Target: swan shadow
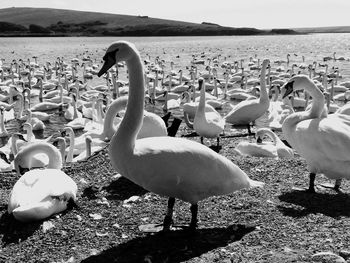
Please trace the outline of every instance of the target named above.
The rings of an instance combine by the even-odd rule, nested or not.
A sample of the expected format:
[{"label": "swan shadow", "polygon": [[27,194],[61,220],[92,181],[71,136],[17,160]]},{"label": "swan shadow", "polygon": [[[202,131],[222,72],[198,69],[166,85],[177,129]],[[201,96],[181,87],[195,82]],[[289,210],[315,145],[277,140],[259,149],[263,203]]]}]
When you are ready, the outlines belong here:
[{"label": "swan shadow", "polygon": [[195,137],[199,136],[196,132],[192,132],[187,134],[181,135],[181,137]]},{"label": "swan shadow", "polygon": [[33,222],[29,223],[23,223],[18,221],[14,218],[12,214],[9,214],[6,212],[1,215],[0,220],[0,234],[2,237],[2,246],[4,247],[10,244],[17,243],[27,239],[29,237],[33,235],[35,231],[37,231],[40,227],[42,223],[42,221]]},{"label": "swan shadow", "polygon": [[195,232],[191,232],[186,230],[181,230],[166,232],[161,232],[140,237],[134,239],[103,251],[98,255],[94,255],[81,261],[85,263],[94,262],[150,262],[154,263],[159,262],[171,262],[176,263],[186,261],[199,256],[219,247],[223,247],[233,242],[240,240],[247,234],[255,230],[255,226],[249,226],[237,224],[222,228],[215,228],[199,229]]},{"label": "swan shadow", "polygon": [[113,181],[108,185],[101,188],[109,193],[106,197],[106,198],[110,200],[116,200],[123,201],[133,196],[140,196],[145,195],[148,191],[136,184],[124,177],[121,177],[116,180]]},{"label": "swan shadow", "polygon": [[350,204],[350,199],[349,195],[345,194],[314,193],[310,193],[301,191],[294,191],[290,192],[284,193],[279,196],[280,201],[300,206],[303,208],[288,207],[280,205],[278,208],[284,215],[298,218],[306,216],[312,214],[320,213],[327,216],[334,218],[338,218],[342,216],[350,217],[350,212],[349,208]]}]

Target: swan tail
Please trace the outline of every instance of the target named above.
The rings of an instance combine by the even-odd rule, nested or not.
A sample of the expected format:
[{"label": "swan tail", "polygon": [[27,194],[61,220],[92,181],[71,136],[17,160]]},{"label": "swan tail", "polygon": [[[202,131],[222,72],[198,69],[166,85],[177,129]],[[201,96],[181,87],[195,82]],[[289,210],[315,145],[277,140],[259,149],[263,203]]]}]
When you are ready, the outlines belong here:
[{"label": "swan tail", "polygon": [[265,183],[263,182],[250,179],[249,180],[249,188],[264,187]]}]

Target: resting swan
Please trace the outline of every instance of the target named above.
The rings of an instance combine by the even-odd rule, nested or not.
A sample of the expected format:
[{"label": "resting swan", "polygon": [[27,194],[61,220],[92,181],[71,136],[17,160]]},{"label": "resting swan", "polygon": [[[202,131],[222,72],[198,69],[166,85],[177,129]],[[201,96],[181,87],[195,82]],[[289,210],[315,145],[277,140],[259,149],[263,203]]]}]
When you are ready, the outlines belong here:
[{"label": "resting swan", "polygon": [[[312,96],[312,105],[308,110],[294,113],[287,117],[282,126],[283,133],[289,144],[306,160],[310,174],[309,192],[315,192],[314,185],[315,178],[317,173],[322,173],[328,178],[333,179],[350,178],[349,172],[350,168],[350,116],[342,114],[331,114],[329,115],[323,114],[325,98],[323,94],[309,77],[302,75],[298,75],[291,78],[283,88],[285,91],[283,97],[286,97],[294,91],[303,89]],[[339,190],[339,184],[335,184],[335,189]]]},{"label": "resting swan", "polygon": [[67,207],[69,200],[76,201],[77,185],[73,180],[61,170],[62,166],[62,159],[59,150],[49,143],[42,142],[27,145],[20,150],[14,160],[15,168],[18,174],[21,174],[21,167],[31,167],[32,156],[38,153],[46,153],[49,157],[48,169],[37,169],[31,170],[23,174],[15,184],[9,196],[8,209],[8,213],[12,213],[17,220],[25,222],[44,219],[54,214],[64,211]]},{"label": "resting swan", "polygon": [[269,137],[272,141],[273,142],[269,144],[272,144],[276,149],[276,150],[278,158],[292,158],[294,155],[293,149],[290,148],[283,143],[277,135],[270,129],[266,128],[262,128],[258,130],[257,129],[256,134],[257,142],[262,142],[264,137],[265,136]]},{"label": "resting swan", "polygon": [[268,94],[266,88],[266,70],[269,63],[269,59],[265,59],[262,64],[260,79],[260,98],[258,99],[247,100],[243,101],[238,104],[224,117],[227,123],[235,125],[248,125],[248,130],[250,134],[250,123],[253,122],[264,114],[268,110],[269,106],[269,99]]},{"label": "resting swan", "polygon": [[149,191],[169,197],[167,214],[164,219],[163,230],[169,230],[172,222],[172,216],[175,197],[191,203],[191,219],[190,228],[195,229],[197,225],[198,202],[208,197],[227,194],[243,188],[262,186],[262,182],[252,180],[237,166],[227,159],[202,144],[182,138],[178,138],[166,136],[145,138],[136,140],[137,135],[141,127],[144,109],[144,96],[145,92],[144,71],[139,52],[133,44],[125,41],[116,41],[109,46],[103,59],[104,63],[98,74],[99,77],[115,64],[121,61],[125,61],[127,66],[130,84],[129,89],[129,100],[124,117],[117,131],[112,138],[109,147],[109,155],[113,166],[120,174]]}]

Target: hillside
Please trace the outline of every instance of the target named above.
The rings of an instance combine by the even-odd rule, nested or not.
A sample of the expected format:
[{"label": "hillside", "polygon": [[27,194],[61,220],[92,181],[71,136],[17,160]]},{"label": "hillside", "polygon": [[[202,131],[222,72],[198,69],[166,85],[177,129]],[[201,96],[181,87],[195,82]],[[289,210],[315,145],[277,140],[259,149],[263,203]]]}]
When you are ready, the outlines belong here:
[{"label": "hillside", "polygon": [[266,31],[253,28],[235,28],[222,26],[208,22],[204,22],[200,24],[187,22],[161,19],[149,17],[145,15],[136,16],[104,13],[44,8],[31,8],[23,7],[17,8],[13,7],[9,8],[0,9],[0,36],[25,36],[32,35],[45,36],[49,35],[56,36],[75,36],[79,35],[90,36],[173,36],[182,35],[186,36],[197,35],[245,35],[268,34],[288,34],[296,32],[289,30],[276,30]]},{"label": "hillside", "polygon": [[334,26],[330,27],[319,27],[311,28],[313,27],[303,28],[293,28],[294,31],[301,33],[350,33],[350,26]]}]

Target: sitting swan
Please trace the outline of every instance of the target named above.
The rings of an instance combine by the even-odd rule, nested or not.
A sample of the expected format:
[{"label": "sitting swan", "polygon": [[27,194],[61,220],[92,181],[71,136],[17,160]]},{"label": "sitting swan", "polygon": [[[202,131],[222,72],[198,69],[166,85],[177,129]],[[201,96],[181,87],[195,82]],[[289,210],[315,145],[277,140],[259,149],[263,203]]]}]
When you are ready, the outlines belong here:
[{"label": "sitting swan", "polygon": [[271,129],[266,128],[262,128],[258,130],[257,129],[256,134],[257,142],[259,142],[261,143],[264,137],[264,136],[268,136],[272,141],[271,145],[275,146],[278,157],[279,158],[290,158],[294,157],[294,153],[292,149],[285,145],[280,139]]},{"label": "sitting swan", "polygon": [[[283,97],[286,97],[294,91],[303,89],[313,97],[311,106],[308,110],[291,114],[285,120],[282,126],[283,133],[289,144],[306,160],[310,174],[309,192],[315,192],[314,185],[315,178],[317,173],[322,173],[328,178],[333,179],[350,178],[349,172],[350,166],[350,116],[342,114],[323,114],[325,99],[323,94],[309,77],[302,75],[297,75],[290,79],[283,88],[285,91]],[[335,190],[339,189],[339,184],[335,184]]]},{"label": "sitting swan", "polygon": [[19,151],[14,161],[16,171],[19,175],[23,166],[31,167],[32,156],[38,153],[46,153],[49,157],[48,169],[37,169],[31,170],[23,174],[15,184],[9,196],[8,209],[8,214],[12,213],[17,220],[25,222],[44,219],[54,214],[64,211],[67,207],[69,200],[76,201],[77,186],[75,182],[66,174],[61,170],[62,166],[62,160],[59,150],[49,143],[37,143],[29,144]]},{"label": "sitting swan", "polygon": [[121,61],[125,61],[127,66],[130,84],[129,89],[129,99],[124,117],[110,143],[109,150],[109,155],[112,165],[120,174],[149,191],[169,197],[168,210],[164,220],[163,230],[169,230],[172,222],[172,217],[175,197],[191,203],[191,217],[190,229],[196,229],[197,225],[198,202],[208,197],[228,194],[243,188],[263,186],[262,182],[251,180],[246,173],[228,159],[199,143],[187,139],[164,136],[135,139],[141,127],[143,118],[145,89],[143,65],[138,51],[134,45],[125,41],[116,41],[109,46],[103,59],[104,63],[98,74],[99,77],[115,64]]}]

